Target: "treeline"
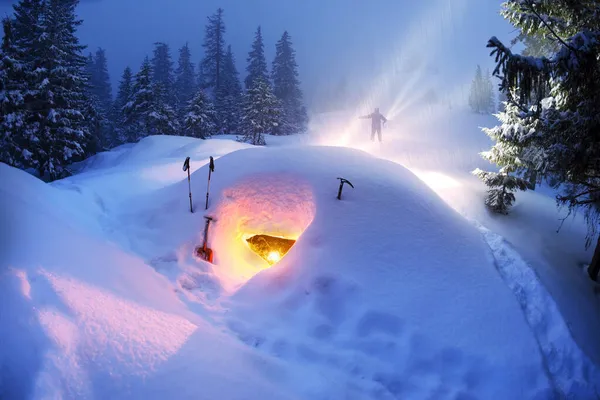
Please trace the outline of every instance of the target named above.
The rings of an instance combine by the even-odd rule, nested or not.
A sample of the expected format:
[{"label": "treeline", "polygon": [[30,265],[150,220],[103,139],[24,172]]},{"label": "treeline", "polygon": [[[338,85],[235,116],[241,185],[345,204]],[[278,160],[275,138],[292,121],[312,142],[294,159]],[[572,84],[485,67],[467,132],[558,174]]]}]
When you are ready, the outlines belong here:
[{"label": "treeline", "polygon": [[155,42],[153,55],[144,59],[136,74],[129,66],[124,70],[114,99],[105,49],[100,49],[86,57],[75,32],[81,22],[74,14],[79,0],[20,0],[14,7],[14,15],[3,20],[4,37],[0,51],[0,161],[19,168],[36,172],[42,179],[53,180],[68,175],[67,165],[121,144],[135,142],[148,135],[183,135],[204,139],[215,134],[236,134],[240,140],[257,145],[265,144],[264,134],[287,135],[306,132],[308,119],[298,76],[298,68],[290,35],[285,31],[276,45],[276,54],[269,72],[261,29],[257,29],[247,60],[246,75],[242,85],[232,49],[225,41],[226,28],[222,8],[208,18],[203,45],[203,57],[197,68],[192,59],[192,51],[187,44],[180,48],[176,67],[169,45]]}]

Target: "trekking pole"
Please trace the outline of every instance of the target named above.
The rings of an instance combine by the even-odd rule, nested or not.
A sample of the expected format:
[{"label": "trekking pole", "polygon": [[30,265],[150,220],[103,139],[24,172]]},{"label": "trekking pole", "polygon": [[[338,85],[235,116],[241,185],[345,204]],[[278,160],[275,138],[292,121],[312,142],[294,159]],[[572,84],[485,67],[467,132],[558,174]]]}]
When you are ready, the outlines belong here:
[{"label": "trekking pole", "polygon": [[209,198],[210,185],[211,177],[212,172],[214,172],[214,160],[212,156],[210,156],[209,170],[208,181],[207,192],[206,197],[206,201],[205,210],[209,209],[208,208]]},{"label": "trekking pole", "polygon": [[344,184],[346,183],[354,189],[354,188],[353,184],[349,181],[343,178],[337,177],[339,178],[336,178],[340,180],[340,184],[337,199],[341,201],[341,197]]},{"label": "trekking pole", "polygon": [[190,212],[193,213],[192,198],[191,186],[190,169],[190,157],[187,157],[184,163],[183,167],[183,171],[187,171],[188,177],[189,196],[190,204]]}]

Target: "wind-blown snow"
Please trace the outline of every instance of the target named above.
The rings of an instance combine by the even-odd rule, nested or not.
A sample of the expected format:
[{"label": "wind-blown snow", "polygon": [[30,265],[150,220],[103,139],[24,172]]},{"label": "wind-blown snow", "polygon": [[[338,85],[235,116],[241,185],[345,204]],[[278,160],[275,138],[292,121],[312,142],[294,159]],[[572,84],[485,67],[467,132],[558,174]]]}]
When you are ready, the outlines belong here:
[{"label": "wind-blown snow", "polygon": [[[173,137],[153,137],[96,156],[77,166],[78,175],[47,185],[20,171],[0,164],[0,223],[11,230],[10,242],[3,243],[0,279],[0,398],[119,398],[268,399],[523,398],[551,398],[574,394],[586,399],[598,395],[598,370],[576,343],[552,298],[516,251],[495,234],[481,231],[440,199],[421,179],[400,165],[346,148],[304,146],[305,137],[284,139],[267,137],[268,148],[252,148],[226,138],[205,141]],[[258,232],[298,239],[288,254],[271,269],[243,241]],[[205,213],[214,217],[208,245],[215,251],[215,266],[194,257],[194,247],[202,243]],[[460,189],[463,181],[440,172],[423,170],[418,175],[439,183],[439,191]],[[191,156],[194,214],[189,212],[187,174],[180,169],[186,156]],[[212,178],[209,211],[204,212],[209,156],[217,158]],[[341,201],[336,200],[339,176],[349,179],[356,189],[345,186]]]}]

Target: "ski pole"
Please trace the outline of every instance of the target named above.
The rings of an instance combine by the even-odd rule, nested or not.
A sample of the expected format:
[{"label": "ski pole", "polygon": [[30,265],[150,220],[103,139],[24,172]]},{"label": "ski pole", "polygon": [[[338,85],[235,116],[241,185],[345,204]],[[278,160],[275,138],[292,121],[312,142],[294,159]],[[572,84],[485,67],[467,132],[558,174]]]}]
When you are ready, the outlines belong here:
[{"label": "ski pole", "polygon": [[214,172],[214,160],[212,156],[210,156],[209,170],[208,181],[207,192],[206,197],[206,201],[205,210],[209,209],[208,208],[209,198],[210,185],[211,177],[212,172]]},{"label": "ski pole", "polygon": [[189,196],[190,204],[190,212],[193,213],[192,200],[191,186],[190,169],[190,157],[187,157],[184,163],[183,167],[183,171],[187,171],[188,177]]}]

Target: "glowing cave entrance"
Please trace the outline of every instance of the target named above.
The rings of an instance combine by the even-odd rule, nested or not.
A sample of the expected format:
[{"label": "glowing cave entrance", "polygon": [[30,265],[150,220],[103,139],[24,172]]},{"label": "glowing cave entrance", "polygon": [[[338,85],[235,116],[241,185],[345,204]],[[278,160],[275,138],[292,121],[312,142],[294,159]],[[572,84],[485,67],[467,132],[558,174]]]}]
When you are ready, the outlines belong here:
[{"label": "glowing cave entrance", "polygon": [[223,279],[234,284],[242,283],[262,270],[277,266],[284,256],[291,262],[300,262],[300,255],[295,253],[293,247],[313,221],[316,209],[312,186],[299,175],[284,173],[260,173],[255,175],[247,176],[221,191],[214,214],[216,222],[209,243],[215,255],[215,264],[219,266],[216,270],[223,275]]},{"label": "glowing cave entrance", "polygon": [[261,234],[248,237],[246,241],[251,249],[271,265],[273,265],[281,260],[287,253],[295,243],[297,241],[284,238]]}]

